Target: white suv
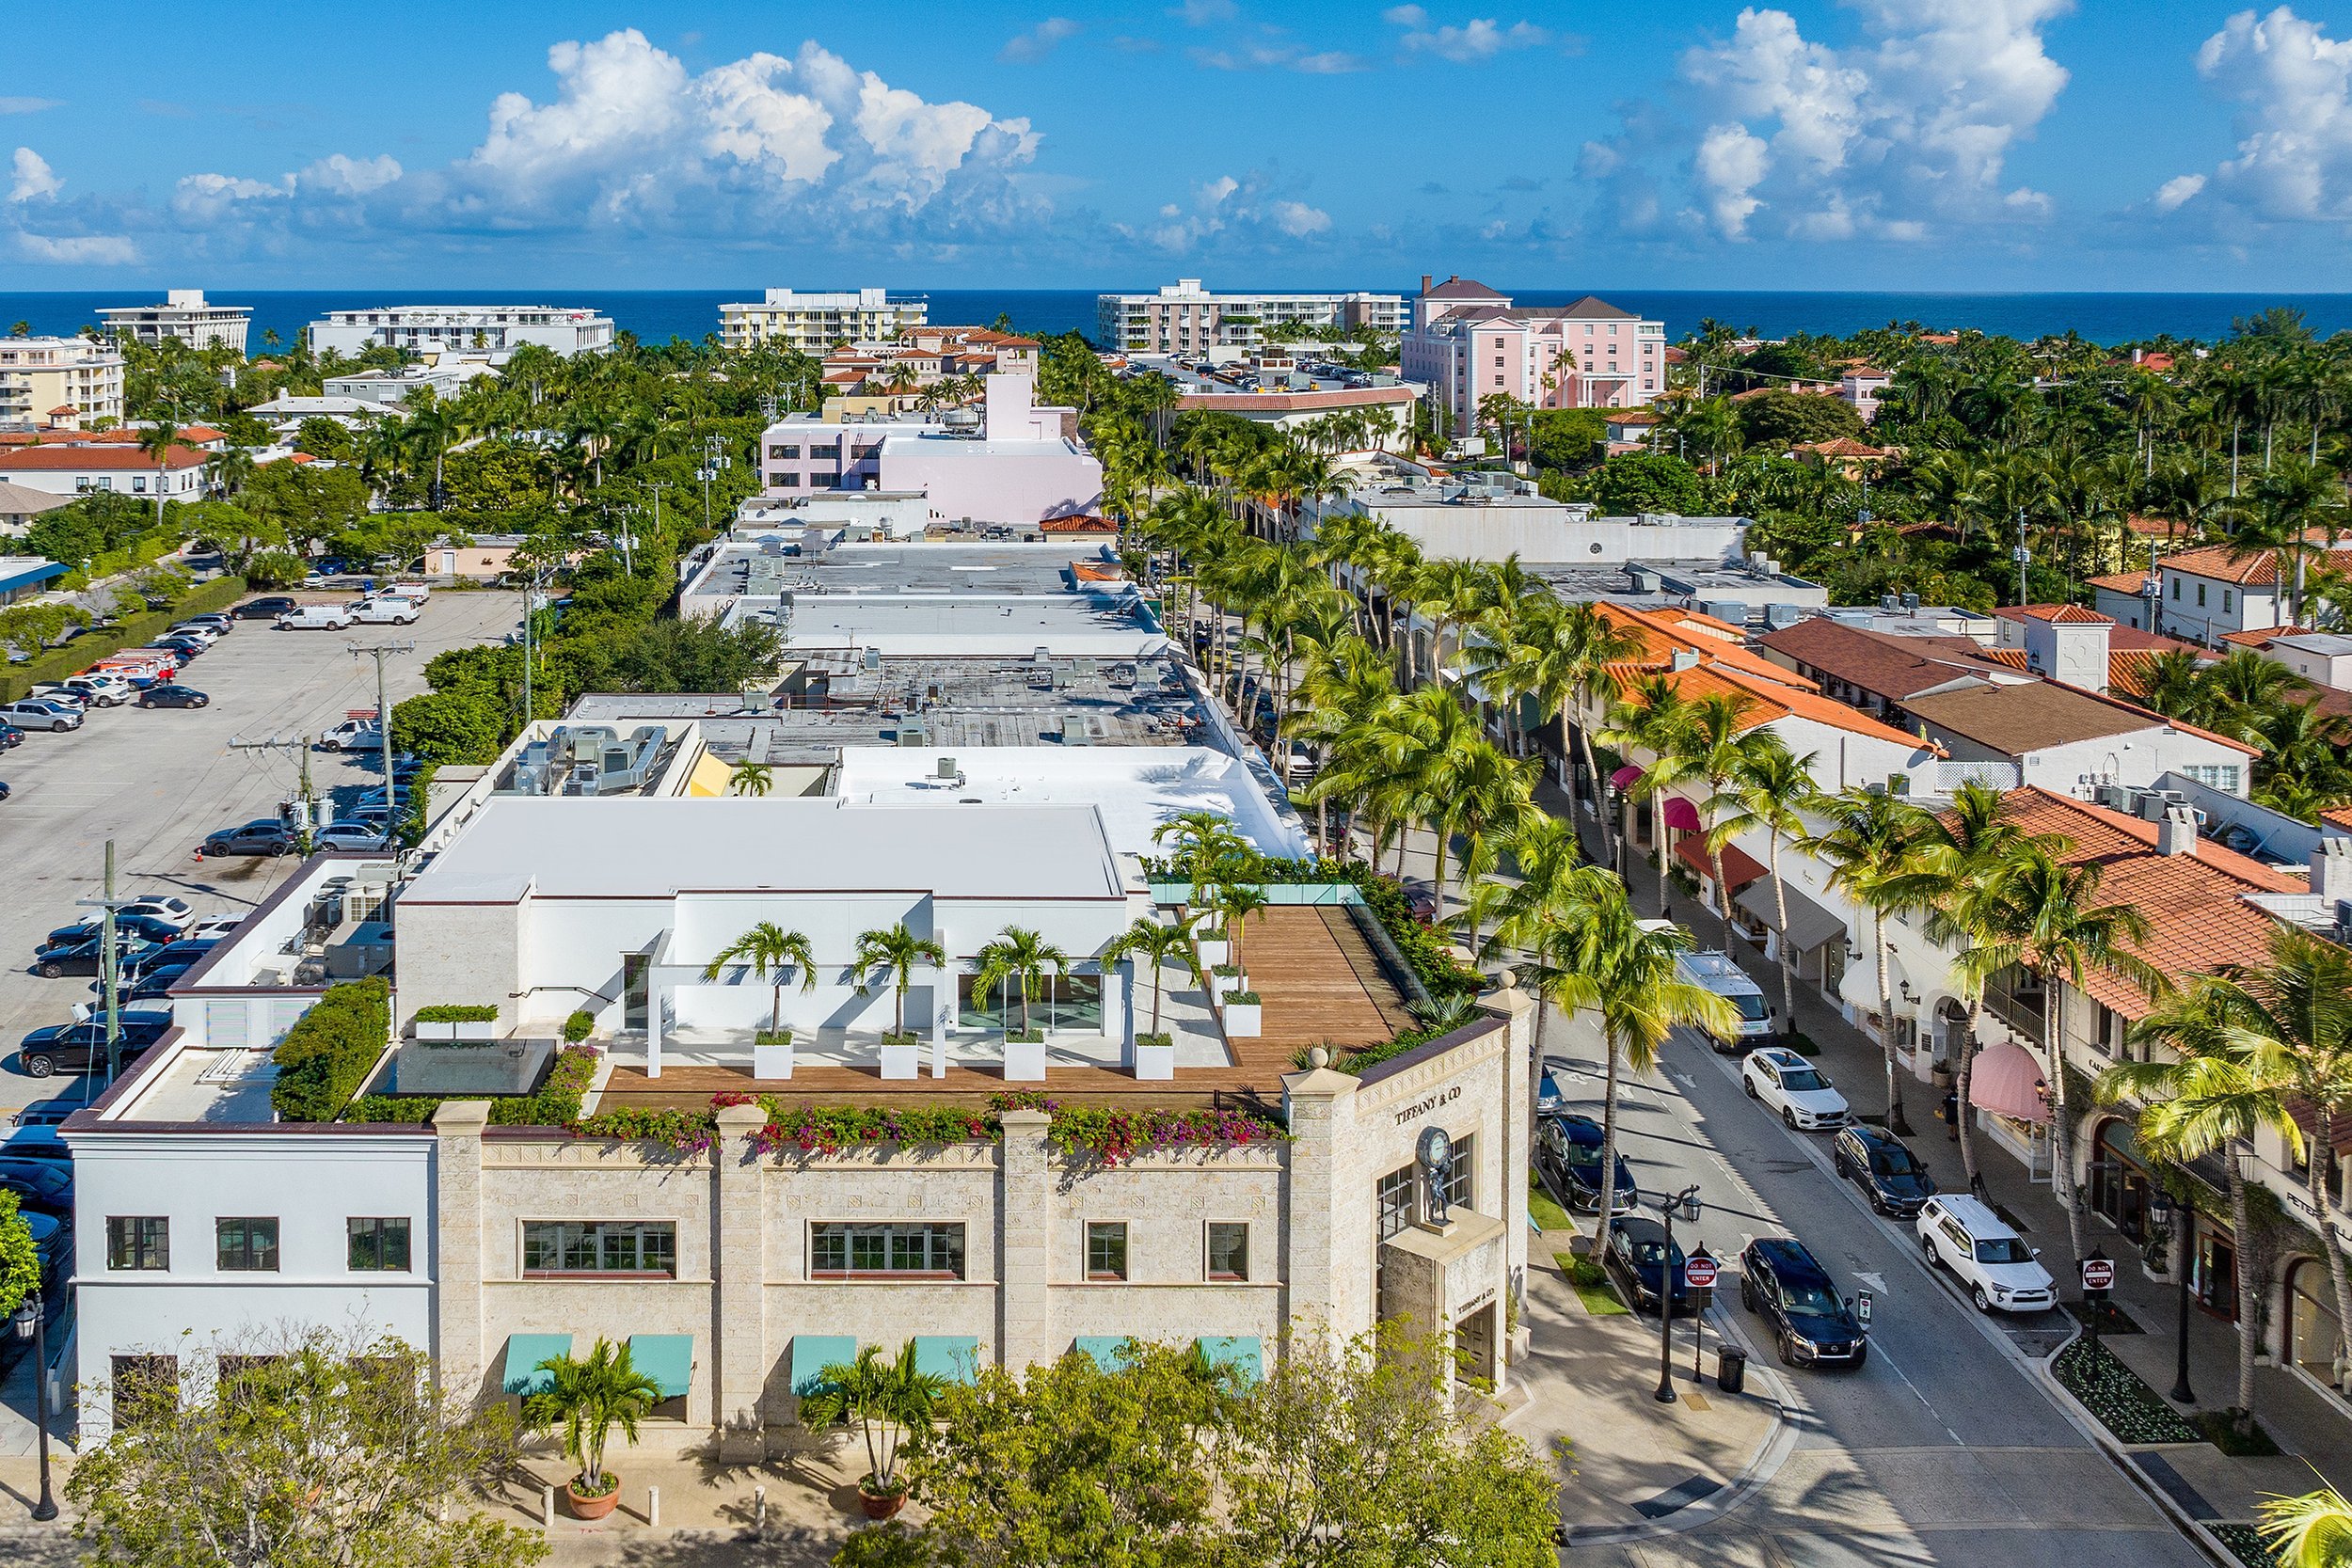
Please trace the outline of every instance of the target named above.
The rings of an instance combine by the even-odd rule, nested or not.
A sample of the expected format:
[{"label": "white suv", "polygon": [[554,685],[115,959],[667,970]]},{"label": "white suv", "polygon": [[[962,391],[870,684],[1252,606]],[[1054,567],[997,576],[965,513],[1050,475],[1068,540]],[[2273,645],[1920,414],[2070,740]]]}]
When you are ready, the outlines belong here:
[{"label": "white suv", "polygon": [[1915,1225],[1928,1263],[1947,1267],[1968,1289],[1979,1311],[2040,1312],[2057,1304],[2054,1279],[2036,1259],[2038,1255],[1981,1200],[1965,1195],[1931,1196],[1923,1206]]},{"label": "white suv", "polygon": [[1849,1105],[1825,1074],[1801,1054],[1786,1048],[1772,1047],[1751,1052],[1743,1061],[1741,1077],[1745,1093],[1778,1113],[1791,1131],[1834,1131],[1847,1124]]}]

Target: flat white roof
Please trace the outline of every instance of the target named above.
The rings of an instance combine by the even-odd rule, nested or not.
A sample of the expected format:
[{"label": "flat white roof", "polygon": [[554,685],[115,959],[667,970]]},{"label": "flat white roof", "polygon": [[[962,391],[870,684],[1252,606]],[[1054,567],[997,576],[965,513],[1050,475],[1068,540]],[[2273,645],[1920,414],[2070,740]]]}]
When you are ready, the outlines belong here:
[{"label": "flat white roof", "polygon": [[[787,647],[792,650],[829,648],[878,649],[885,656],[996,656],[1026,658],[1042,646],[1054,654],[1133,657],[1164,652],[1168,639],[1138,616],[1133,595],[980,594],[977,594],[831,592],[794,594]],[[972,568],[976,587],[986,587],[985,565]]]},{"label": "flat white roof", "polygon": [[1091,804],[961,804],[943,791],[938,807],[860,803],[830,799],[494,798],[405,890],[404,903],[506,903],[523,896],[663,898],[684,891],[839,893],[914,890],[951,897],[1084,899],[1121,897],[1124,890],[1100,816]]}]

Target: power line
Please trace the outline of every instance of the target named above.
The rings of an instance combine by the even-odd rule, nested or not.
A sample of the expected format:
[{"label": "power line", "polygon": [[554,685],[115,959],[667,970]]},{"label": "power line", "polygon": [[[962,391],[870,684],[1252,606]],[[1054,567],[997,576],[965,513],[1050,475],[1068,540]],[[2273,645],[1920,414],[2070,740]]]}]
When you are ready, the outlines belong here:
[{"label": "power line", "polygon": [[370,645],[346,644],[353,657],[372,657],[376,663],[377,723],[381,765],[386,799],[385,847],[389,850],[394,843],[399,818],[396,780],[392,762],[389,710],[388,706],[386,659],[390,657],[403,656],[414,652],[413,641]]}]

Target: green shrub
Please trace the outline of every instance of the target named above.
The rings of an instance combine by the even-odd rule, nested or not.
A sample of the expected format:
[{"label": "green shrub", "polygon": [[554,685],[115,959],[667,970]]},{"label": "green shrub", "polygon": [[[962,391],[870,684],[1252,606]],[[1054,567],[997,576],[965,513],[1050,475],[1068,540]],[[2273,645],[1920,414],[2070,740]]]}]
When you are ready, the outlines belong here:
[{"label": "green shrub", "polygon": [[172,611],[146,611],[125,618],[114,625],[87,630],[71,641],[24,662],[0,670],[0,701],[12,702],[24,698],[35,684],[60,680],[84,671],[100,659],[125,648],[144,645],[179,619],[223,609],[234,603],[246,593],[242,579],[225,576],[206,583],[189,593]]},{"label": "green shrub", "polygon": [[1026,1030],[1008,1029],[1005,1035],[1006,1043],[1023,1043],[1026,1044],[1042,1043],[1044,1037],[1043,1031],[1039,1028],[1033,1027]]},{"label": "green shrub", "polygon": [[1168,1047],[1173,1045],[1173,1035],[1168,1032],[1164,1031],[1156,1033],[1146,1032],[1136,1036],[1136,1042],[1139,1046],[1152,1047]]},{"label": "green shrub", "polygon": [[1252,990],[1235,990],[1226,993],[1224,1000],[1226,1005],[1256,1006],[1260,1004],[1260,994]]},{"label": "green shrub", "polygon": [[495,1005],[439,1004],[421,1008],[412,1016],[415,1022],[443,1023],[497,1022],[499,1010]]},{"label": "green shrub", "polygon": [[578,1009],[568,1016],[563,1027],[562,1037],[568,1044],[579,1044],[587,1040],[595,1030],[595,1016],[586,1009]]},{"label": "green shrub", "polygon": [[332,1122],[344,1109],[388,1045],[390,1022],[389,984],[379,976],[330,987],[278,1045],[273,1055],[279,1071],[272,1089],[272,1103],[281,1119],[298,1122]]},{"label": "green shrub", "polygon": [[762,1028],[755,1031],[755,1044],[758,1046],[778,1047],[790,1046],[794,1037],[792,1029],[771,1030]]}]

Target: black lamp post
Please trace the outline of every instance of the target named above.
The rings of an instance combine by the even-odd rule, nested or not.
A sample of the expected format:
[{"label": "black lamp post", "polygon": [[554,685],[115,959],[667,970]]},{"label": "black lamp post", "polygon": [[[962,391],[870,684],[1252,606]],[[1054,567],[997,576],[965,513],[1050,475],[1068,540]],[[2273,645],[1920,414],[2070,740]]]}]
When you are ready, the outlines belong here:
[{"label": "black lamp post", "polygon": [[10,1320],[16,1338],[33,1340],[35,1360],[35,1408],[40,1495],[30,1515],[35,1521],[55,1521],[59,1512],[53,1494],[49,1449],[45,1339],[45,1304],[38,1289],[29,1293]]},{"label": "black lamp post", "polygon": [[2151,1215],[2157,1224],[2168,1226],[2173,1213],[2178,1212],[2181,1229],[2176,1240],[2176,1378],[2169,1396],[2175,1402],[2192,1406],[2197,1401],[2190,1384],[2188,1331],[2190,1301],[2189,1289],[2190,1261],[2193,1257],[2193,1207],[2185,1204],[2176,1205],[2168,1192],[2159,1186],[2151,1196]]},{"label": "black lamp post", "polygon": [[1676,1402],[1678,1398],[1672,1385],[1672,1325],[1674,1314],[1674,1224],[1678,1212],[1683,1219],[1695,1223],[1702,1208],[1695,1183],[1677,1195],[1661,1196],[1659,1207],[1664,1227],[1663,1250],[1661,1260],[1661,1349],[1660,1382],[1653,1398],[1660,1402]]}]

